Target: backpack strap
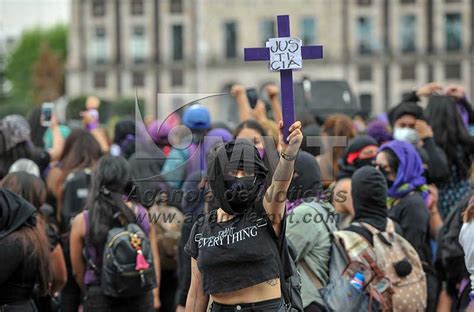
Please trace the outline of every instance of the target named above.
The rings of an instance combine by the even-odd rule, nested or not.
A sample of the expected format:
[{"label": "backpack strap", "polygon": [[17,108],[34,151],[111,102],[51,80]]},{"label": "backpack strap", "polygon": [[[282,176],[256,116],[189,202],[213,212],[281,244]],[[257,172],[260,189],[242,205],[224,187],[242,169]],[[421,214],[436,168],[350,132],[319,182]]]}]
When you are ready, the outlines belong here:
[{"label": "backpack strap", "polygon": [[85,237],[84,239],[85,243],[82,252],[83,256],[86,261],[88,267],[93,271],[96,276],[100,276],[100,271],[96,264],[93,261],[88,249],[91,245],[89,231],[90,226],[89,221],[89,211],[84,209],[83,213],[85,229]]}]

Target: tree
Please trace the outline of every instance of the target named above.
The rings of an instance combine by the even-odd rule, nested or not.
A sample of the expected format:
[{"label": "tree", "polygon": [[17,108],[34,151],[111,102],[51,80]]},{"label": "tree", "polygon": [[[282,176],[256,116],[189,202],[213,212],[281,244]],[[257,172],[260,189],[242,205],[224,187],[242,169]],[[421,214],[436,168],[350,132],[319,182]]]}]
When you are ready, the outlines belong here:
[{"label": "tree", "polygon": [[67,47],[67,28],[63,25],[59,25],[48,29],[37,28],[24,32],[11,53],[7,58],[6,75],[7,79],[12,83],[12,92],[11,96],[15,99],[14,102],[30,105],[34,103],[41,104],[34,101],[34,94],[35,86],[33,76],[34,65],[40,57],[42,52],[42,45],[46,44],[56,55],[63,68],[66,59]]},{"label": "tree", "polygon": [[54,101],[63,94],[64,76],[64,71],[63,64],[59,55],[52,50],[47,43],[44,43],[41,48],[41,53],[39,58],[33,65],[33,98],[35,103],[40,103]]}]

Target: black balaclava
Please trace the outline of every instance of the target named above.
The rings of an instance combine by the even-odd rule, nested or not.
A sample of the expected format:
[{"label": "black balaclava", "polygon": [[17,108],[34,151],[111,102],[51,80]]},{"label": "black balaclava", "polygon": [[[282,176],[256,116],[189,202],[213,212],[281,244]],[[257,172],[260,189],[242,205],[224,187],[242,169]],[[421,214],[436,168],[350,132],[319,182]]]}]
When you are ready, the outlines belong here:
[{"label": "black balaclava", "polygon": [[319,165],[316,161],[314,156],[307,152],[300,150],[295,161],[295,165],[294,172],[296,173],[293,178],[288,189],[287,195],[288,201],[294,201],[301,198],[318,197],[321,189],[321,177]]},{"label": "black balaclava", "polygon": [[355,138],[351,141],[338,161],[340,169],[337,179],[338,180],[345,178],[350,178],[354,173],[358,169],[364,166],[372,164],[373,159],[364,159],[364,160],[357,158],[353,159],[351,164],[349,159],[351,154],[359,152],[364,148],[368,146],[378,146],[377,141],[370,136],[366,135],[362,135]]},{"label": "black balaclava", "polygon": [[0,239],[7,236],[18,229],[23,225],[28,224],[32,226],[36,226],[36,216],[37,210],[28,202],[18,195],[4,188],[0,188]]},{"label": "black balaclava", "polygon": [[355,214],[353,222],[364,222],[369,224],[382,231],[385,231],[387,223],[388,210],[386,205],[387,193],[387,184],[384,175],[374,167],[366,166],[359,169],[352,175],[352,188],[351,192]]},{"label": "black balaclava", "polygon": [[[255,203],[257,199],[262,193],[266,175],[268,171],[259,155],[258,150],[247,139],[238,139],[229,142],[217,148],[215,152],[209,157],[209,161],[207,174],[210,186],[218,201],[222,209],[229,214],[241,214],[250,209]],[[228,175],[228,172],[234,170],[242,170],[255,173],[252,177],[237,178]]]}]

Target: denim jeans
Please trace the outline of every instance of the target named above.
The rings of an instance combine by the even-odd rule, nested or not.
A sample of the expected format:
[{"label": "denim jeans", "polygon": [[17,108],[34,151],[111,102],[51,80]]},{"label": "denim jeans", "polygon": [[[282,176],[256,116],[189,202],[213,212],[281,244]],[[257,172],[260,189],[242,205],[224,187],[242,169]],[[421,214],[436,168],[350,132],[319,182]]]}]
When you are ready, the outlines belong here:
[{"label": "denim jeans", "polygon": [[143,312],[150,312],[154,311],[153,304],[153,295],[151,290],[137,297],[125,298],[113,298],[103,295],[100,286],[89,286],[86,291],[86,295],[84,305],[84,312],[118,312],[122,311],[126,312],[130,311]]},{"label": "denim jeans", "polygon": [[215,302],[212,303],[210,312],[284,312],[285,310],[284,303],[283,299],[278,298],[254,303],[250,303],[231,305],[226,305]]}]

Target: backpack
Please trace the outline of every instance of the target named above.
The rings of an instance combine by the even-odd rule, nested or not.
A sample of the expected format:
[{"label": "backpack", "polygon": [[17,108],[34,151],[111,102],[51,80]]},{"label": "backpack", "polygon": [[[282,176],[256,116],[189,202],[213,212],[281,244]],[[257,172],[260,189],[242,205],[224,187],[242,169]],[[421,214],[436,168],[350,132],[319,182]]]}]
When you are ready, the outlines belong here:
[{"label": "backpack", "polygon": [[[392,311],[425,311],[427,297],[426,278],[418,255],[412,246],[403,238],[395,232],[393,222],[389,219],[386,232],[381,232],[367,224],[353,224],[365,228],[373,234],[373,247],[362,235],[349,231],[335,231],[330,264],[330,283],[324,288],[320,290],[329,311],[369,311],[373,310]],[[349,283],[356,272],[362,272],[366,279],[363,292],[358,290]],[[395,264],[400,265],[407,262],[411,265],[411,271],[403,277],[398,275],[395,268]]]},{"label": "backpack", "polygon": [[[381,232],[369,224],[362,223],[362,225],[372,233],[375,252],[377,257],[377,263],[383,271],[386,277],[390,280],[393,291],[390,303],[393,311],[424,311],[427,304],[427,285],[426,278],[421,261],[416,251],[409,242],[395,232],[393,222],[389,220],[387,227],[386,232]],[[403,268],[398,265],[405,265],[407,260],[411,267],[410,273]],[[400,276],[407,273],[409,273],[405,276]]]},{"label": "backpack", "polygon": [[181,237],[181,230],[184,220],[184,216],[182,212],[176,208],[171,206],[159,206],[155,203],[150,210],[151,219],[153,224],[151,230],[155,230],[160,256],[161,270],[176,270],[177,268],[178,247]]},{"label": "backpack", "polygon": [[64,184],[63,199],[63,205],[60,216],[61,223],[61,233],[69,232],[71,219],[82,211],[87,197],[88,197],[92,171],[88,168],[84,169],[84,170],[72,172],[68,175]]},{"label": "backpack", "polygon": [[[127,298],[137,296],[156,287],[156,279],[153,265],[153,261],[151,245],[149,240],[138,224],[130,223],[119,227],[115,227],[109,230],[103,253],[102,266],[100,270],[93,262],[90,256],[86,255],[89,264],[96,276],[100,276],[100,286],[104,295],[116,298]],[[85,250],[87,254],[87,248]]]},{"label": "backpack", "polygon": [[454,285],[459,284],[464,277],[470,277],[465,267],[464,256],[464,252],[462,247],[459,242],[459,234],[463,224],[462,215],[468,205],[471,194],[470,194],[461,200],[455,208],[451,210],[444,220],[443,225],[438,232],[436,256],[435,265],[437,270],[442,276],[442,280],[448,282],[448,291],[454,295]]}]

